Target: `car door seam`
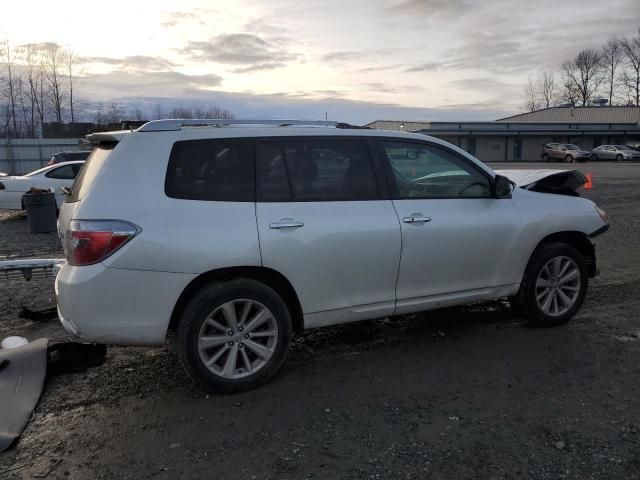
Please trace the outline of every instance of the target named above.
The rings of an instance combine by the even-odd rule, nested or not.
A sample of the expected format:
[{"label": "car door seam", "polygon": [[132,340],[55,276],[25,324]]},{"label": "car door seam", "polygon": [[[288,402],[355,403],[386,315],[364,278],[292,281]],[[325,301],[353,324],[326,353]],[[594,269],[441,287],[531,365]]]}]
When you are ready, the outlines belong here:
[{"label": "car door seam", "polygon": [[400,249],[399,254],[398,265],[396,273],[396,278],[394,290],[394,307],[393,316],[397,310],[398,294],[398,287],[401,267],[402,263],[403,245],[403,235],[402,224],[399,213],[395,205],[395,200],[390,199],[391,205],[396,215],[400,236]]}]

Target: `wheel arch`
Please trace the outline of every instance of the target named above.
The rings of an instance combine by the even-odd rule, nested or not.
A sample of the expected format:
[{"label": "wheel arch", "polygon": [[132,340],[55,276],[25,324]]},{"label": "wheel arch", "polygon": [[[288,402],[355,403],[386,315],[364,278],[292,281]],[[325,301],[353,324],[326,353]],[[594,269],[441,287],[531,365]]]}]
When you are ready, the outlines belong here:
[{"label": "wheel arch", "polygon": [[543,238],[536,246],[529,257],[528,265],[531,260],[539,249],[546,244],[558,242],[568,244],[580,252],[585,258],[589,271],[589,277],[594,277],[596,274],[596,265],[595,248],[593,244],[585,233],[577,231],[562,231],[550,234]]},{"label": "wheel arch", "polygon": [[169,324],[169,330],[174,332],[181,314],[189,300],[199,289],[208,284],[215,282],[224,282],[239,278],[247,278],[261,282],[273,289],[280,295],[290,311],[293,329],[297,334],[304,329],[304,322],[302,309],[298,296],[289,280],[283,275],[275,270],[266,267],[246,266],[216,269],[202,273],[188,284],[181,293],[172,311]]}]

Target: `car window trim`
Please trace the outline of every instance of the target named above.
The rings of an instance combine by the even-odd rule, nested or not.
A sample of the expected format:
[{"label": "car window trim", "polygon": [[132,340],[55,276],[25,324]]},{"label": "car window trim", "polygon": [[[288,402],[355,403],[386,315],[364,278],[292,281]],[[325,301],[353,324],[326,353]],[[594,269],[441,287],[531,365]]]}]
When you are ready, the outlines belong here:
[{"label": "car window trim", "polygon": [[[254,149],[255,153],[256,189],[256,202],[261,203],[312,203],[335,202],[360,202],[388,200],[390,197],[388,189],[384,181],[384,175],[376,161],[376,157],[370,137],[364,136],[360,136],[308,135],[303,136],[276,136],[254,137],[255,145]],[[366,145],[378,193],[375,198],[335,198],[313,199],[294,199],[291,190],[292,186],[289,178],[289,174],[285,158],[285,166],[290,195],[289,199],[260,199],[258,187],[259,180],[257,175],[258,149],[258,143],[274,143],[292,141],[353,141],[355,140],[360,141]],[[278,148],[283,148],[279,144]]]},{"label": "car window trim", "polygon": [[458,199],[462,200],[483,199],[490,199],[494,198],[491,194],[487,196],[436,196],[404,197],[400,196],[396,180],[389,160],[382,142],[410,143],[422,145],[437,149],[446,151],[485,177],[489,183],[490,189],[492,189],[494,177],[457,152],[442,145],[426,140],[408,139],[400,137],[374,137],[377,144],[376,152],[379,157],[384,169],[385,175],[392,200],[443,200]]}]

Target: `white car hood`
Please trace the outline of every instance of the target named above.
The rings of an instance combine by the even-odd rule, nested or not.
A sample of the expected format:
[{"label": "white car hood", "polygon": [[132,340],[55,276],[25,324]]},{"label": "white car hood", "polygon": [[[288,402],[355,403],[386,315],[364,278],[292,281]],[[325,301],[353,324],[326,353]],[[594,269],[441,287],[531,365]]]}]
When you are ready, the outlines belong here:
[{"label": "white car hood", "polygon": [[495,173],[505,176],[514,182],[520,187],[524,187],[543,179],[560,173],[570,171],[568,170],[542,169],[536,170],[495,170]]},{"label": "white car hood", "polygon": [[557,193],[562,194],[577,195],[577,189],[586,183],[587,179],[580,171],[573,170],[536,169],[538,170],[496,170],[495,173],[506,177],[513,181],[519,187],[529,190],[547,193]]}]

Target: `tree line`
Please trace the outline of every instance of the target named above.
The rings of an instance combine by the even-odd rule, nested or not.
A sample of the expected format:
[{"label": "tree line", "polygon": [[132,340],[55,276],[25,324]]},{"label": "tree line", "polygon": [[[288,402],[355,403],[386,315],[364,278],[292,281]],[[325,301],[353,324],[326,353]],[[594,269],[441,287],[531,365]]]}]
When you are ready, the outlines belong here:
[{"label": "tree line", "polygon": [[599,48],[588,48],[581,50],[574,58],[563,61],[557,73],[545,71],[529,79],[523,90],[524,103],[523,110],[528,112],[559,105],[585,106],[595,104],[622,105],[631,105],[640,106],[640,28],[638,34],[632,37],[612,35],[606,43]]},{"label": "tree line", "polygon": [[82,97],[82,88],[85,75],[85,60],[75,54],[72,48],[62,46],[53,42],[21,45],[14,47],[6,40],[0,43],[0,137],[23,138],[39,138],[44,130],[44,124],[49,122],[72,123],[83,121],[103,125],[116,124],[124,120],[147,120],[167,118],[234,118],[231,112],[216,105],[190,106],[176,106],[166,109],[159,105],[154,105],[147,111],[138,108],[126,109],[123,105],[113,102],[99,104],[91,103]]}]

